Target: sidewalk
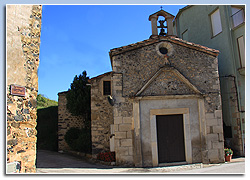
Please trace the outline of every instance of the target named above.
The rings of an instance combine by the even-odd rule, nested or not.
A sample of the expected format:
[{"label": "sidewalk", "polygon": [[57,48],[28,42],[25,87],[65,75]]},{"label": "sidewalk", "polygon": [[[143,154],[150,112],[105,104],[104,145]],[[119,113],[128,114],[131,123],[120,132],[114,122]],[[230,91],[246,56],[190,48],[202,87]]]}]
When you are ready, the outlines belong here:
[{"label": "sidewalk", "polygon": [[[180,173],[204,173],[204,168],[206,173],[213,173],[214,171],[217,173],[223,173],[223,167],[226,166],[226,169],[231,168],[230,173],[244,173],[245,165],[245,158],[238,158],[232,159],[231,163],[211,164],[201,164],[203,163],[174,166],[165,167],[143,168],[124,168],[113,166],[109,166],[100,164],[96,164],[89,162],[83,160],[66,154],[61,154],[56,152],[44,151],[39,151],[37,155],[37,173],[40,174],[46,173],[55,174],[104,174],[148,174],[175,173],[173,174]],[[236,169],[234,166],[240,167],[241,170],[233,171]],[[217,169],[222,168],[219,170]]]}]

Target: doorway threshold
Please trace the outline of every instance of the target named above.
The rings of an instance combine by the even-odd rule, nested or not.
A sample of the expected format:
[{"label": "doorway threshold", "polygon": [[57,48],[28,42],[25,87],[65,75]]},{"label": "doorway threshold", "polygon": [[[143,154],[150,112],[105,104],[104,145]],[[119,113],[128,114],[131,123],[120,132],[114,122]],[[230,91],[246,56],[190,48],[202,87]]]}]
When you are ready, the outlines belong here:
[{"label": "doorway threshold", "polygon": [[189,164],[185,161],[183,162],[178,162],[164,163],[159,163],[158,165],[159,167],[168,166],[176,166],[181,165],[185,165]]}]

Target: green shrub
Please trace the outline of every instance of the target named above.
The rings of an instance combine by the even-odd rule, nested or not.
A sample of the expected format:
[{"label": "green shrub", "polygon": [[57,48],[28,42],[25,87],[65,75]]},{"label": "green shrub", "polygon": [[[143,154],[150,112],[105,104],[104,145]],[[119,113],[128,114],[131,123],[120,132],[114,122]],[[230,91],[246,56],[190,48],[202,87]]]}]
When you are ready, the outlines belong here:
[{"label": "green shrub", "polygon": [[45,95],[39,94],[37,96],[37,109],[47,108],[53,106],[58,106],[58,102],[53,100],[49,100],[51,99],[45,97]]},{"label": "green shrub", "polygon": [[75,128],[70,128],[66,133],[64,137],[64,138],[66,142],[72,150],[79,152],[91,153],[91,136],[90,131],[89,129],[81,128],[83,129]]},{"label": "green shrub", "polygon": [[67,102],[66,106],[70,113],[74,116],[79,116],[83,117],[84,121],[83,122],[85,126],[86,127],[82,129],[76,128],[70,128],[64,137],[66,142],[72,150],[80,152],[90,153],[91,151],[91,133],[90,100],[90,92],[89,77],[87,77],[87,75],[86,71],[83,71],[79,76],[75,76],[73,81],[71,84],[66,96]]},{"label": "green shrub", "polygon": [[224,151],[226,156],[233,155],[233,150],[228,148],[225,148]]}]

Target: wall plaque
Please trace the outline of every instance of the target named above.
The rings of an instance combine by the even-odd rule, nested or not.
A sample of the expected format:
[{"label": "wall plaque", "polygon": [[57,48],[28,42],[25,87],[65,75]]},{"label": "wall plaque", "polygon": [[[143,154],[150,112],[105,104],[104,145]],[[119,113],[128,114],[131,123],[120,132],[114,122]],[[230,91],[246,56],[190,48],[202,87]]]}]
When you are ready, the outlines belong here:
[{"label": "wall plaque", "polygon": [[25,87],[15,85],[11,85],[11,90],[10,94],[13,95],[21,96],[25,96],[25,91],[26,91]]}]

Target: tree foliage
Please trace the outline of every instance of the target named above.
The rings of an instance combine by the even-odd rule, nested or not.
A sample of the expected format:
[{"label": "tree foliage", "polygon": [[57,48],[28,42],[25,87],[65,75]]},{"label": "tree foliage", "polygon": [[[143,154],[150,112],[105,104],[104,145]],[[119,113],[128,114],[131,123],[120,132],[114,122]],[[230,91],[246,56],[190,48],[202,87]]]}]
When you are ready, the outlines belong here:
[{"label": "tree foliage", "polygon": [[69,90],[66,96],[67,100],[67,104],[66,106],[69,111],[72,115],[79,116],[83,116],[85,120],[85,127],[88,128],[90,127],[90,86],[88,82],[89,78],[87,75],[86,71],[83,71],[78,77],[77,74],[74,78],[73,82],[72,82]]},{"label": "tree foliage", "polygon": [[83,71],[79,76],[75,76],[74,79],[66,96],[67,101],[67,105],[66,106],[69,111],[72,115],[78,116],[82,116],[85,121],[84,122],[84,128],[79,129],[77,128],[73,128],[69,129],[65,135],[65,140],[72,150],[89,153],[90,151],[91,153],[91,124],[90,111],[91,113],[90,104],[90,90],[91,88],[88,81],[90,77],[87,77],[87,75],[86,71]]},{"label": "tree foliage", "polygon": [[83,71],[79,76],[75,76],[73,81],[71,84],[70,89],[69,89],[66,97],[67,99],[67,108],[73,115],[77,116],[81,115],[82,116],[86,115],[86,113],[88,113],[90,109],[90,86],[88,86],[88,81],[89,77],[87,77],[87,75],[86,71]]}]

